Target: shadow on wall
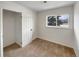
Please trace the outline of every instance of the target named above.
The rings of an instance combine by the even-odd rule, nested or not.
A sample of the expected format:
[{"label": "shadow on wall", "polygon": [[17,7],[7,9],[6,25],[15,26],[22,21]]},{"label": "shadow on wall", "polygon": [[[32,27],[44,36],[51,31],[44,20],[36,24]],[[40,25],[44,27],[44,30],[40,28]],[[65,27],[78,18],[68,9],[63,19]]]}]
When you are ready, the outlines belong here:
[{"label": "shadow on wall", "polygon": [[76,55],[77,56],[79,56],[79,42],[78,44],[79,41],[75,31],[74,32],[74,47]]}]

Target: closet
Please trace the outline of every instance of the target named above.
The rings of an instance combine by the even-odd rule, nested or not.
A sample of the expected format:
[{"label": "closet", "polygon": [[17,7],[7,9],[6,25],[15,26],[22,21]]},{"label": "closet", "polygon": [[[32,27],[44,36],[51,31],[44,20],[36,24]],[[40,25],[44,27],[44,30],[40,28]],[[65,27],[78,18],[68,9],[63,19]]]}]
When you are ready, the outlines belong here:
[{"label": "closet", "polygon": [[1,38],[0,43],[1,41],[0,46],[1,50],[0,51],[0,55],[3,56],[4,56],[4,49],[2,48],[4,48],[11,45],[15,43],[22,47],[24,47],[31,42],[33,41],[31,40],[35,38],[35,36],[32,36],[35,34],[34,27],[35,25],[34,24],[35,20],[33,20],[37,18],[33,15],[33,14],[29,12],[29,15],[28,13],[16,10],[12,9],[14,10],[6,8],[1,8],[0,11],[0,32],[1,36],[0,34]]},{"label": "closet", "polygon": [[22,14],[20,12],[16,12],[4,9],[3,10],[3,47],[6,47],[14,43],[16,43],[21,46],[22,46]]}]

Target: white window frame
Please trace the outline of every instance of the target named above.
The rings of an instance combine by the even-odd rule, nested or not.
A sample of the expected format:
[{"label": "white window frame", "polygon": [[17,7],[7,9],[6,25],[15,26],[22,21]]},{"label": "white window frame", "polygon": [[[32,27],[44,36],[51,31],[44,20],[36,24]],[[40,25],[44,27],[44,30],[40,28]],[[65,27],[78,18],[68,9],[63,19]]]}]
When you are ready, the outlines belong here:
[{"label": "white window frame", "polygon": [[[70,20],[69,14],[64,14],[60,15],[47,15],[46,18],[46,27],[50,27],[59,28],[69,28],[70,24],[69,23],[69,18]],[[68,27],[65,27],[57,26],[57,16],[61,16],[64,15],[68,16]],[[48,17],[50,16],[55,16],[56,18],[56,26],[48,26]]]}]

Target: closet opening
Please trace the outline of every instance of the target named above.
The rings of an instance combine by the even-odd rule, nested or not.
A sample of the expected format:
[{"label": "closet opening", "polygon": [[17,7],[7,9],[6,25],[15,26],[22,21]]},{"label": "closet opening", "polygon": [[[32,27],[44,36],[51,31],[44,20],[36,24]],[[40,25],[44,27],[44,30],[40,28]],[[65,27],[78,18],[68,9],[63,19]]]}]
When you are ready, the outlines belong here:
[{"label": "closet opening", "polygon": [[[15,12],[16,11],[6,10],[6,9],[3,9],[3,48],[4,48],[3,52],[4,51],[4,55],[5,55],[5,52],[7,52],[9,50],[9,48],[15,47],[15,50],[16,48],[21,48],[22,47],[22,13],[21,12]],[[5,48],[7,48],[6,50],[7,50],[7,51],[5,51]],[[12,45],[13,45],[13,46]],[[8,47],[8,48],[7,47]]]}]

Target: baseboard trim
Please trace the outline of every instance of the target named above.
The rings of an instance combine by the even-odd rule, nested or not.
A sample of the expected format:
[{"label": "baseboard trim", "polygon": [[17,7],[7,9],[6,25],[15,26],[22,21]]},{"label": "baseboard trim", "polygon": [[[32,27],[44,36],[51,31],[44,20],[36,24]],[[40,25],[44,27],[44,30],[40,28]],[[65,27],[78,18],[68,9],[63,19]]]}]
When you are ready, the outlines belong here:
[{"label": "baseboard trim", "polygon": [[4,48],[8,47],[14,44],[15,44],[15,42],[7,46],[3,47]]},{"label": "baseboard trim", "polygon": [[73,48],[75,53],[78,58],[79,56],[79,51],[77,49]]},{"label": "baseboard trim", "polygon": [[73,47],[68,46],[64,44],[62,44],[58,42],[52,41],[42,38],[38,37],[40,39],[47,40],[47,41],[55,43],[66,47],[73,48]]},{"label": "baseboard trim", "polygon": [[3,48],[4,48],[11,45],[15,43],[14,40],[13,42],[9,42],[11,43],[4,45],[3,43]]},{"label": "baseboard trim", "polygon": [[36,39],[37,38],[35,38],[31,40],[26,44],[22,44],[22,47],[24,47],[32,42],[32,41]]},{"label": "baseboard trim", "polygon": [[19,45],[21,48],[22,46],[22,44],[16,41],[15,43]]}]

